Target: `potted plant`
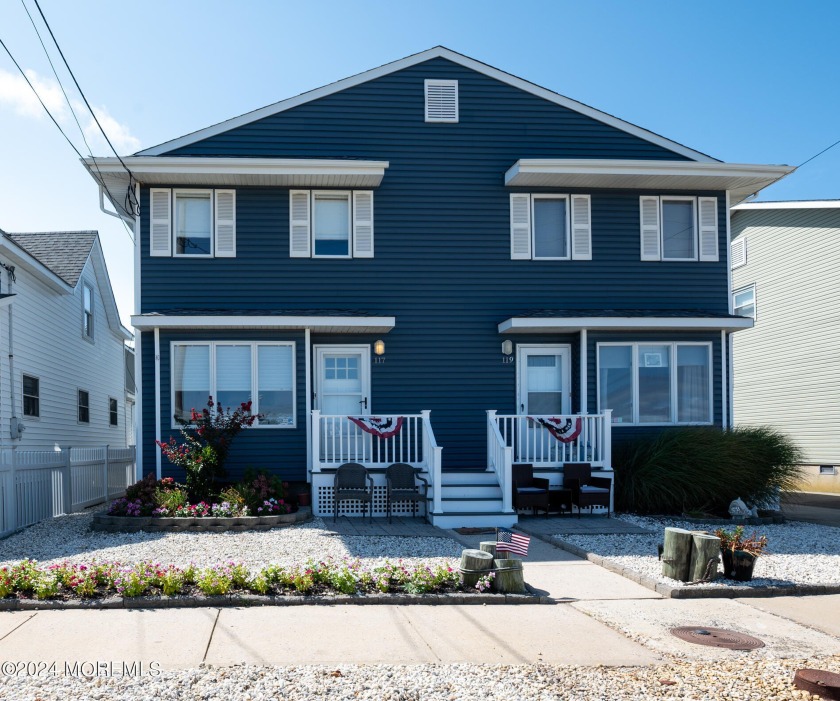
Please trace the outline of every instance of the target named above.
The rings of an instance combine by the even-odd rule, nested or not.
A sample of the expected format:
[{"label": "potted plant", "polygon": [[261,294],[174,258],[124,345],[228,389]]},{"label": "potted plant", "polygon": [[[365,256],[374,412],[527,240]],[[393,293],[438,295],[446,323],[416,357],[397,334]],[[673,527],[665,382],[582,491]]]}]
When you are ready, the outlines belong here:
[{"label": "potted plant", "polygon": [[743,526],[738,526],[730,530],[719,528],[715,533],[721,541],[722,557],[725,577],[740,581],[748,581],[752,579],[755,562],[758,556],[765,552],[767,545],[767,537],[763,535],[759,536],[755,531],[749,536],[745,538]]}]

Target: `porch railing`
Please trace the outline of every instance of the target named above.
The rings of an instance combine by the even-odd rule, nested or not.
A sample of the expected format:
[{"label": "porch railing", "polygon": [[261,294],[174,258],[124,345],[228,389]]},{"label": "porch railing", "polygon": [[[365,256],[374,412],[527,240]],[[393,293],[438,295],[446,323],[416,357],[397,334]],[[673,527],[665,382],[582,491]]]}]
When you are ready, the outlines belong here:
[{"label": "porch railing", "polygon": [[[567,462],[588,462],[597,468],[611,468],[611,409],[599,414],[541,415],[498,415],[492,412],[495,424],[500,434],[504,446],[512,449],[512,463],[532,463],[536,467],[558,467]],[[569,442],[560,441],[539,423],[537,419],[571,420],[573,428],[580,419],[581,429],[579,435]],[[488,460],[492,456],[488,447]]]},{"label": "porch railing", "polygon": [[488,410],[487,415],[487,452],[489,469],[495,472],[502,492],[503,512],[512,512],[512,478],[513,448],[507,445],[505,440],[500,431],[495,410]]}]

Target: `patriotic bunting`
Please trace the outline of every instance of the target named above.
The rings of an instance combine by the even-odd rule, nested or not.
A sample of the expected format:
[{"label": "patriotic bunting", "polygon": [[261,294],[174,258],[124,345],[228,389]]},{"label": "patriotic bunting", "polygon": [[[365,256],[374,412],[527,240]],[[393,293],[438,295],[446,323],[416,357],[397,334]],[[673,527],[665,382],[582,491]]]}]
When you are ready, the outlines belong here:
[{"label": "patriotic bunting", "polygon": [[357,417],[347,416],[348,420],[355,424],[363,431],[382,439],[393,437],[399,433],[403,425],[404,417],[393,417],[385,419],[369,416]]},{"label": "patriotic bunting", "polygon": [[530,420],[547,429],[554,438],[563,443],[571,443],[579,436],[582,430],[582,422],[580,417],[573,420],[570,418],[566,419],[553,417],[549,418],[537,418],[528,416]]}]

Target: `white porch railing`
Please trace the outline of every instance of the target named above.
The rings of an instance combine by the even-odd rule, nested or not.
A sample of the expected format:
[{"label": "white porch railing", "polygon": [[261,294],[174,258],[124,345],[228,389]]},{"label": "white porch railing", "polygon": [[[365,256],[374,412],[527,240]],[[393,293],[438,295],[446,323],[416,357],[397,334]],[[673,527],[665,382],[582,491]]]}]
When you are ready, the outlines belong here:
[{"label": "white porch railing", "polygon": [[133,447],[116,449],[103,446],[94,448],[66,448],[60,451],[52,450],[37,451],[13,449],[0,449],[0,537],[18,529],[52,517],[71,512],[112,499],[122,494],[127,486],[134,482],[135,451]]},{"label": "white porch railing", "polygon": [[500,431],[495,410],[488,410],[487,415],[487,445],[488,467],[496,473],[497,479],[502,492],[503,512],[512,512],[512,478],[513,448],[507,445],[503,436]]},{"label": "white porch railing", "polygon": [[[531,463],[536,467],[558,467],[567,462],[590,462],[594,468],[611,468],[611,409],[599,414],[581,414],[542,416],[533,416],[533,419],[553,419],[581,421],[581,432],[575,439],[567,443],[559,441],[547,430],[526,415],[498,415],[493,412],[488,412],[488,416],[492,415],[504,446],[512,449],[512,463]],[[488,438],[488,459],[492,459]],[[491,429],[488,425],[488,436]]]}]

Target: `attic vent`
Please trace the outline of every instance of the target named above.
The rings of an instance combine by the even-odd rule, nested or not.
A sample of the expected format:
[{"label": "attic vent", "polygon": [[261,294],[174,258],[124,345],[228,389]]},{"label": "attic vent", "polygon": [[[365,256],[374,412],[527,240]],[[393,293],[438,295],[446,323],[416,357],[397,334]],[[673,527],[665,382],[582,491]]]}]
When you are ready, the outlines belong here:
[{"label": "attic vent", "polygon": [[732,270],[747,264],[747,242],[745,237],[741,237],[731,244],[730,263]]},{"label": "attic vent", "polygon": [[458,80],[425,80],[425,122],[442,122],[457,123],[459,119],[458,98]]}]

